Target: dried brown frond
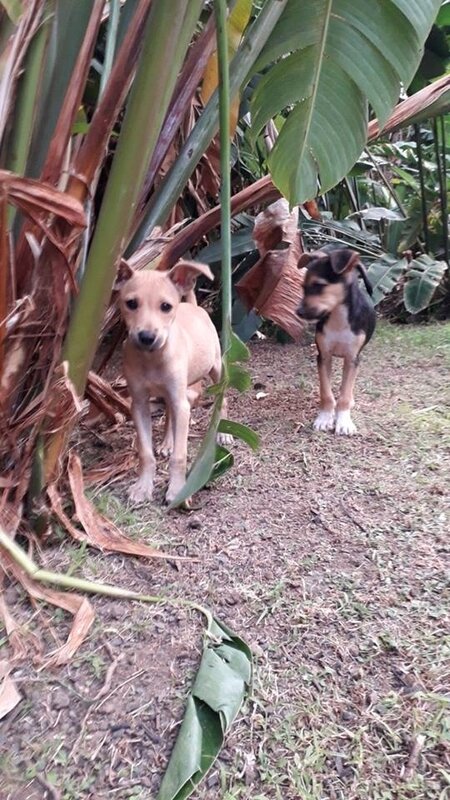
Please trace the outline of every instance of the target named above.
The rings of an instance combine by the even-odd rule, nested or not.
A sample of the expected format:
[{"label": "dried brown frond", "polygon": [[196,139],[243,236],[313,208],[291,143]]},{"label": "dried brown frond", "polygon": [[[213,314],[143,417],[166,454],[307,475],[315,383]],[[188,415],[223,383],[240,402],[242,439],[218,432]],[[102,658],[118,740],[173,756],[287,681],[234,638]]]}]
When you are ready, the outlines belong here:
[{"label": "dried brown frond", "polygon": [[290,211],[287,201],[281,198],[258,215],[255,221],[253,236],[255,244],[261,255],[260,259],[243,277],[235,286],[240,298],[246,307],[271,320],[287,331],[294,340],[298,341],[305,326],[296,313],[302,295],[303,279],[303,272],[298,269],[298,259],[303,250],[298,224],[298,209]]},{"label": "dried brown frond", "polygon": [[174,556],[164,553],[141,542],[134,542],[122,533],[117,526],[102,515],[84,493],[84,482],[80,458],[74,453],[70,453],[67,469],[71,491],[77,517],[83,527],[82,531],[74,525],[64,511],[62,500],[55,485],[49,485],[48,494],[53,512],[68,531],[77,540],[86,542],[90,545],[103,551],[118,552],[149,558],[168,559],[174,559]]}]

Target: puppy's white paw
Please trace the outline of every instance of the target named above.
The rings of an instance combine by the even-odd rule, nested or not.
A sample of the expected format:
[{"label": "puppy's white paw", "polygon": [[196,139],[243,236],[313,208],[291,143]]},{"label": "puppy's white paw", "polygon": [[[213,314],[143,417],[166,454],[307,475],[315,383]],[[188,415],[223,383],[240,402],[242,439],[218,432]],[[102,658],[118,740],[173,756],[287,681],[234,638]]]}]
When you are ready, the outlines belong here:
[{"label": "puppy's white paw", "polygon": [[230,434],[219,432],[218,432],[216,437],[216,441],[219,445],[227,447],[233,443],[233,436]]},{"label": "puppy's white paw", "polygon": [[153,481],[149,481],[147,477],[141,477],[129,488],[128,495],[131,501],[138,503],[152,500],[153,490]]},{"label": "puppy's white paw", "polygon": [[157,453],[164,458],[170,456],[173,450],[173,443],[172,439],[164,439],[161,444],[157,449]]},{"label": "puppy's white paw", "polygon": [[[175,486],[169,486],[165,496],[165,504],[170,505],[182,489],[184,482]],[[191,498],[187,498],[181,505],[186,509],[191,508]]]},{"label": "puppy's white paw", "polygon": [[335,433],[339,435],[353,435],[357,433],[357,429],[351,418],[350,410],[343,411],[338,411],[336,419]]},{"label": "puppy's white paw", "polygon": [[314,430],[321,431],[330,431],[334,429],[335,421],[335,414],[334,410],[329,411],[321,410],[313,424]]}]

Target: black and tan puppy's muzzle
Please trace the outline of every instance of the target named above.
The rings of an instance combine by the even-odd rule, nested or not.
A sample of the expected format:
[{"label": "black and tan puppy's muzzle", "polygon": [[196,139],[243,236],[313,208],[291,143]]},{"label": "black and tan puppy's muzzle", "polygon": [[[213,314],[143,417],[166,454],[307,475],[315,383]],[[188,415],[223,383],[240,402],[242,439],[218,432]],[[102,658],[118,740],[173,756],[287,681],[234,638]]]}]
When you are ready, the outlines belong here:
[{"label": "black and tan puppy's muzzle", "polygon": [[305,306],[303,302],[301,302],[296,311],[297,315],[301,318],[308,321],[318,321],[327,316],[327,312],[322,311],[313,307]]}]

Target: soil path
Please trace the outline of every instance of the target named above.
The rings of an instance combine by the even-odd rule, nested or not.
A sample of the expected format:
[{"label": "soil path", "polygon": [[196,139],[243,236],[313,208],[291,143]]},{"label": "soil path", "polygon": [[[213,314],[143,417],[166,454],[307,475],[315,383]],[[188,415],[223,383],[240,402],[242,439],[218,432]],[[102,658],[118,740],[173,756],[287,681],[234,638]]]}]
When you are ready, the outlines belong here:
[{"label": "soil path", "polygon": [[[66,542],[44,552],[46,566],[144,591],[185,596],[205,604],[252,645],[257,659],[253,691],[233,729],[220,759],[194,798],[205,800],[438,800],[449,793],[448,704],[450,642],[448,597],[444,593],[449,521],[450,451],[450,325],[415,328],[382,326],[365,355],[357,387],[355,419],[359,436],[349,438],[312,432],[317,390],[313,348],[262,342],[253,343],[250,367],[255,390],[231,400],[230,416],[253,427],[261,435],[262,449],[257,455],[237,443],[234,469],[216,485],[198,495],[191,513],[165,513],[160,506],[164,476],[155,506],[132,510],[125,503],[125,483],[95,493],[97,505],[133,535],[162,548],[199,559],[179,566],[116,556],[101,556]],[[155,796],[174,738],[201,649],[201,622],[194,614],[95,598],[96,622],[89,640],[68,667],[53,673],[19,666],[14,675],[25,699],[0,727],[1,800],[102,800],[147,800]],[[27,599],[11,584],[6,599],[29,633],[38,630],[48,647],[67,632],[64,616],[40,605],[32,614]],[[132,429],[127,426],[119,439],[104,434],[97,442],[120,460],[131,443]],[[191,447],[204,428],[206,413],[196,410]]]}]

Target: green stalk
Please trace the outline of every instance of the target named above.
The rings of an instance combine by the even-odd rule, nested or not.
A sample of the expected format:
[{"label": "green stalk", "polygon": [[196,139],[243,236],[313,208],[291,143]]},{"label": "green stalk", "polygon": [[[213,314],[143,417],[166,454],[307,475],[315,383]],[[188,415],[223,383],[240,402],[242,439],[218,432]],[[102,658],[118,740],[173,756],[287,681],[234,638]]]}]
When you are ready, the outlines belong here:
[{"label": "green stalk", "polygon": [[[28,157],[36,116],[37,107],[40,96],[40,86],[42,78],[44,59],[48,43],[51,25],[51,20],[48,15],[35,34],[28,50],[18,90],[14,111],[14,123],[9,138],[7,158],[7,169],[19,175],[24,175]],[[9,206],[8,215],[9,226],[11,227],[17,212],[14,207]]]},{"label": "green stalk", "polygon": [[428,223],[428,218],[425,179],[425,172],[423,163],[422,150],[421,135],[420,126],[416,123],[414,126],[414,133],[416,142],[418,163],[419,178],[421,193],[421,205],[422,223],[424,235],[425,251],[428,253],[430,249],[430,243]]},{"label": "green stalk", "polygon": [[[155,226],[164,223],[203,154],[218,130],[219,108],[217,89],[212,96],[180,152],[177,159],[159,188],[154,199],[149,204],[147,212],[128,248],[127,252],[133,252]],[[235,97],[245,79],[250,77],[252,67],[270,36],[274,26],[286,7],[288,0],[273,0],[264,5],[257,18],[245,36],[230,66],[230,97]]]},{"label": "green stalk", "polygon": [[50,18],[47,17],[35,34],[28,50],[25,62],[24,69],[19,87],[14,112],[15,121],[9,139],[10,143],[7,161],[7,169],[20,175],[24,175],[34,123],[42,73],[44,55],[49,34]]},{"label": "green stalk", "polygon": [[[408,215],[406,210],[404,206],[400,200],[397,193],[394,188],[386,177],[383,171],[381,170],[372,154],[368,147],[364,152],[367,157],[369,158],[373,165],[373,169],[377,172],[378,176],[384,185],[398,207],[400,211],[405,219]],[[374,200],[374,205],[376,204]]]},{"label": "green stalk", "polygon": [[227,18],[227,9],[226,0],[215,0],[214,6],[216,21],[216,29],[219,85],[219,119],[220,141],[221,186],[220,191],[221,215],[222,269],[222,327],[221,334],[222,352],[226,353],[230,346],[231,314],[231,209],[231,190],[230,159],[231,155],[229,127],[230,123],[230,95],[228,53]]},{"label": "green stalk", "polygon": [[110,0],[110,11],[108,20],[105,53],[100,83],[100,97],[102,96],[112,68],[117,40],[118,27],[120,12],[120,0]]},{"label": "green stalk", "polygon": [[443,242],[446,262],[450,267],[449,238],[448,203],[447,184],[446,136],[445,127],[445,119],[443,115],[440,118],[440,126],[442,146],[442,162],[443,184],[442,211],[443,237]]}]

